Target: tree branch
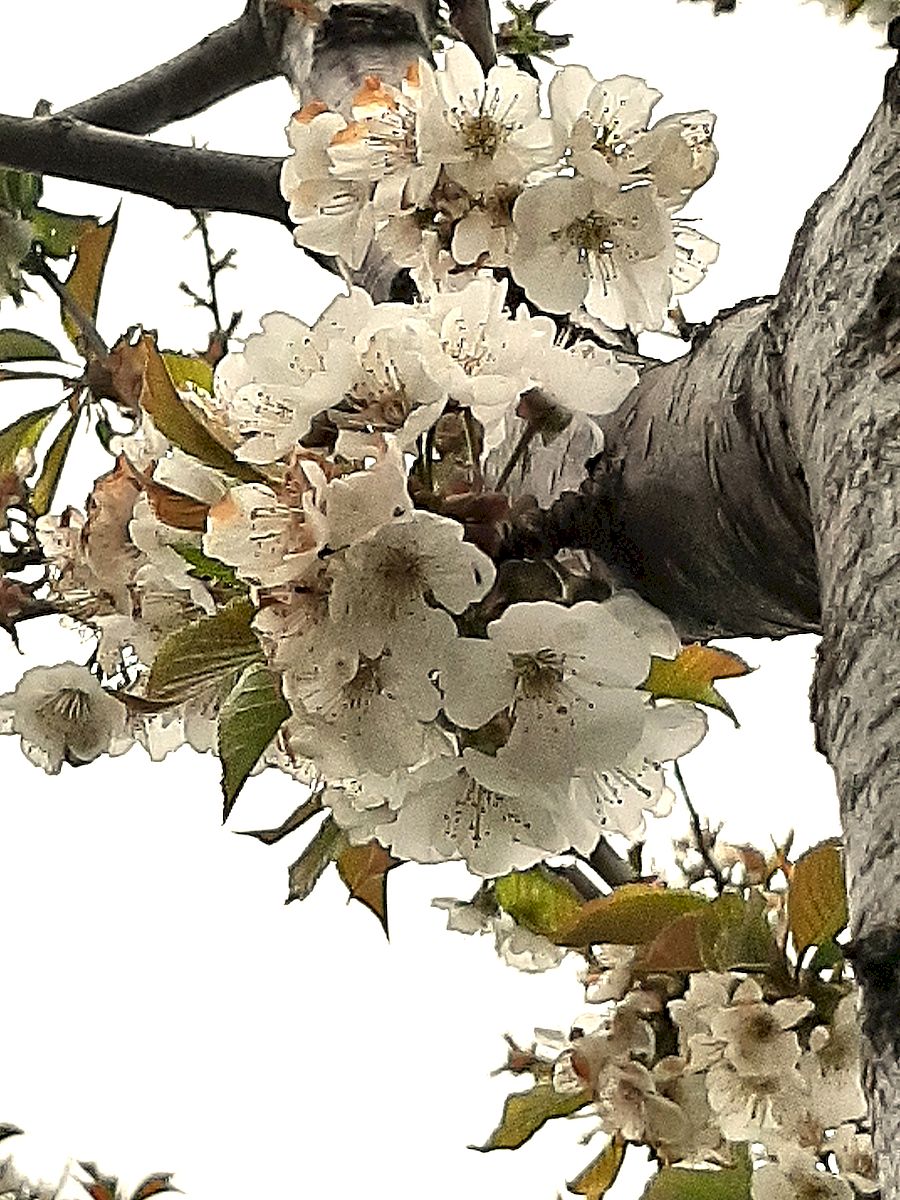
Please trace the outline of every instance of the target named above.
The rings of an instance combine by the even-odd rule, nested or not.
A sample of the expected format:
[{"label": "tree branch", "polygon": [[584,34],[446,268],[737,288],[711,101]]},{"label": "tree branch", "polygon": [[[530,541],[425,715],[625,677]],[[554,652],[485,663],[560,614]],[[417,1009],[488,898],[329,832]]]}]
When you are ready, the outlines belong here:
[{"label": "tree branch", "polygon": [[267,218],[289,225],[286,208],[278,187],[281,158],[232,154],[194,147],[183,147],[95,127],[63,115],[31,118],[0,115],[0,162],[9,167],[48,174],[136,193],[160,200],[177,208],[235,212]]},{"label": "tree branch", "polygon": [[280,71],[265,38],[257,0],[248,0],[243,13],[235,21],[215,31],[181,54],[130,81],[68,108],[61,114],[103,128],[137,135],[151,133],[167,125],[194,115],[247,87],[274,77]]}]

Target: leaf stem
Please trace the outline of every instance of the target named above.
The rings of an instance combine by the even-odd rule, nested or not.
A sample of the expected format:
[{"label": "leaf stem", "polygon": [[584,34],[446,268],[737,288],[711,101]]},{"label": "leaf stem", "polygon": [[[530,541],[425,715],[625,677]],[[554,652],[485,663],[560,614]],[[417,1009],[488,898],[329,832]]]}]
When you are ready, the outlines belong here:
[{"label": "leaf stem", "polygon": [[499,492],[503,490],[513,471],[520,461],[537,432],[537,427],[530,422],[523,431],[511,454],[507,463],[497,481],[495,490]]},{"label": "leaf stem", "polygon": [[71,295],[63,283],[42,258],[38,257],[33,269],[50,287],[71,317],[96,357],[105,364],[109,357],[109,349],[100,334],[93,319]]}]

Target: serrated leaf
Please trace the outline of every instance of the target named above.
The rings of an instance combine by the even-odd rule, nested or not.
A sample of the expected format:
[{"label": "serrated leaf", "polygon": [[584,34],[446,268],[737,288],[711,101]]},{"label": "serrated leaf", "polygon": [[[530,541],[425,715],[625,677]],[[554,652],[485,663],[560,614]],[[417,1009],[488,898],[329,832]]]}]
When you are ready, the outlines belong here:
[{"label": "serrated leaf", "polygon": [[738,726],[738,721],[730,705],[712,684],[715,679],[742,677],[751,672],[752,668],[736,654],[715,647],[693,644],[683,648],[674,660],[656,657],[652,659],[650,672],[642,687],[657,697],[691,701],[717,710],[728,716]]},{"label": "serrated leaf", "polygon": [[548,868],[540,866],[527,871],[513,873],[497,879],[494,884],[494,896],[500,908],[511,916],[521,926],[549,938],[574,924],[585,902],[571,883]]},{"label": "serrated leaf", "polygon": [[79,1166],[91,1176],[91,1183],[80,1181],[82,1186],[91,1198],[91,1200],[117,1200],[118,1190],[118,1178],[104,1175],[93,1162],[79,1161]]},{"label": "serrated leaf", "polygon": [[376,916],[388,937],[387,894],[387,874],[400,863],[377,840],[363,845],[347,845],[336,859],[339,875],[349,891],[349,898],[358,901]]},{"label": "serrated leaf", "polygon": [[188,384],[192,384],[211,395],[213,391],[213,368],[205,359],[162,350],[161,354],[169,374],[177,389],[185,390]]},{"label": "serrated leaf", "polygon": [[627,1147],[625,1141],[615,1136],[600,1154],[579,1174],[575,1180],[567,1184],[568,1191],[574,1195],[583,1196],[590,1200],[602,1200],[617,1178],[624,1160]]},{"label": "serrated leaf", "polygon": [[159,431],[180,449],[205,464],[244,481],[262,481],[266,478],[255,468],[236,459],[230,450],[216,439],[204,423],[198,408],[180,397],[164,360],[150,334],[144,333],[133,345],[121,340],[110,354],[110,369],[116,389],[124,403],[135,412],[143,409],[149,413]]},{"label": "serrated leaf", "polygon": [[192,567],[190,574],[195,578],[219,584],[226,587],[247,591],[247,585],[238,578],[233,568],[204,554],[201,550],[189,543],[172,543],[170,547]]},{"label": "serrated leaf", "polygon": [[552,940],[561,945],[579,947],[595,944],[615,944],[638,945],[649,943],[664,929],[684,914],[703,908],[710,903],[705,897],[685,890],[658,887],[647,884],[626,884],[616,889],[609,895],[584,904],[573,922],[559,930]]},{"label": "serrated leaf", "polygon": [[40,474],[31,492],[31,506],[37,516],[43,516],[49,511],[54,499],[62,471],[71,447],[80,417],[80,412],[71,415],[57,435],[46,454]]},{"label": "serrated leaf", "polygon": [[744,1147],[735,1152],[736,1164],[732,1167],[713,1169],[693,1169],[682,1167],[663,1167],[650,1181],[640,1200],[750,1200],[752,1171],[749,1155]]},{"label": "serrated leaf", "polygon": [[38,206],[31,215],[33,239],[42,246],[44,255],[51,258],[65,258],[74,253],[80,240],[90,227],[97,228],[100,224],[97,218],[64,214]]},{"label": "serrated leaf", "polygon": [[58,361],[61,357],[60,353],[54,345],[43,337],[28,331],[5,328],[0,331],[0,362],[9,363],[28,361]]},{"label": "serrated leaf", "polygon": [[254,663],[263,661],[262,649],[250,625],[255,611],[249,600],[239,598],[210,616],[201,618],[172,634],[164,641],[155,658],[148,681],[147,696],[150,700],[179,703],[216,683],[232,683],[239,673]]},{"label": "serrated leaf", "polygon": [[839,841],[832,839],[815,847],[802,856],[794,865],[791,872],[787,906],[789,927],[797,954],[801,956],[809,947],[831,941],[846,925],[848,920],[847,894],[844,878],[842,849]]},{"label": "serrated leaf", "polygon": [[501,1149],[517,1149],[527,1141],[545,1124],[552,1119],[569,1116],[592,1101],[592,1093],[587,1090],[576,1092],[557,1092],[550,1082],[538,1084],[528,1091],[513,1094],[507,1097],[500,1123],[483,1146],[471,1148],[485,1152]]},{"label": "serrated leaf", "polygon": [[217,726],[218,753],[222,764],[222,786],[224,802],[223,821],[227,819],[245,782],[283,723],[290,715],[290,709],[283,697],[275,675],[265,663],[254,663],[243,671],[220,710]]},{"label": "serrated leaf", "polygon": [[286,903],[307,898],[325,869],[339,855],[346,844],[345,836],[330,814],[323,821],[314,837],[297,860],[289,867],[289,892]]},{"label": "serrated leaf", "polygon": [[[106,224],[88,224],[79,239],[76,250],[76,261],[64,284],[67,295],[92,319],[96,318],[104,272],[117,227],[119,208]],[[81,334],[65,305],[61,304],[61,318],[67,334],[75,346],[80,348]]]},{"label": "serrated leaf", "polygon": [[14,470],[17,456],[21,450],[34,448],[55,414],[58,406],[54,405],[25,414],[0,431],[0,476]]},{"label": "serrated leaf", "polygon": [[132,1193],[131,1200],[147,1200],[151,1197],[167,1192],[180,1192],[180,1189],[174,1186],[171,1181],[173,1177],[171,1173],[157,1173],[145,1178]]}]

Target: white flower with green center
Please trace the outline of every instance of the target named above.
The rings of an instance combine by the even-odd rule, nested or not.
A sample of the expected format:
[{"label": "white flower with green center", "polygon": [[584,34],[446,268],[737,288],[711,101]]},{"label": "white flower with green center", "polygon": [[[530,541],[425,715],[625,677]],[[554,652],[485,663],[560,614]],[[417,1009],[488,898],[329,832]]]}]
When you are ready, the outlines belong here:
[{"label": "white flower with green center", "polygon": [[419,510],[379,527],[347,548],[328,568],[331,584],[329,607],[331,618],[340,624],[347,642],[369,658],[378,656],[388,647],[399,653],[405,643],[414,644],[415,631],[427,623],[433,604],[458,615],[487,594],[496,578],[491,560],[475,546],[463,540],[464,529],[458,522]]},{"label": "white flower with green center", "polygon": [[48,667],[34,667],[24,674],[13,692],[0,697],[0,732],[19,735],[23,752],[34,763],[50,774],[58,774],[64,761],[78,767],[106,754],[117,755],[125,752],[134,743],[126,730],[126,711],[124,705],[103,689],[94,675],[85,667],[70,662]]},{"label": "white flower with green center", "polygon": [[486,77],[472,50],[459,42],[446,51],[444,69],[436,71],[420,62],[422,88],[417,133],[418,150],[421,163],[442,165],[448,177],[474,195],[487,193],[499,185],[520,185],[534,170],[552,165],[559,159],[561,146],[552,120],[540,116],[537,81],[510,65],[493,66]]},{"label": "white flower with green center", "polygon": [[613,329],[628,327],[635,331],[659,329],[666,318],[672,295],[671,271],[675,263],[675,242],[671,218],[650,184],[636,184],[623,190],[580,177],[558,177],[524,190],[512,212],[517,237],[509,263],[514,278],[534,303],[548,312],[570,313],[582,306]]},{"label": "white flower with green center", "polygon": [[288,202],[290,219],[295,223],[294,237],[297,245],[339,258],[353,271],[360,268],[371,245],[375,230],[375,213],[371,201],[372,185],[366,180],[338,179],[333,176],[329,148],[335,136],[347,128],[347,122],[342,116],[313,103],[295,115],[286,132],[294,154],[285,160],[281,173],[281,192]]}]

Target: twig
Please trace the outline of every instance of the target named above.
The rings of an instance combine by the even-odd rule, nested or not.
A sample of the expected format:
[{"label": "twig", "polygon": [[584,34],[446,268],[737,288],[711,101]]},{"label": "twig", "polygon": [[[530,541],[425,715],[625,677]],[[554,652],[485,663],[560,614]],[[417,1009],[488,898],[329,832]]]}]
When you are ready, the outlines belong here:
[{"label": "twig", "polygon": [[278,190],[282,158],[231,154],[202,148],[178,146],[94,127],[67,116],[24,118],[0,115],[0,163],[14,168],[115,188],[160,200],[176,208],[234,212],[267,218],[289,226],[286,205]]},{"label": "twig", "polygon": [[194,46],[174,58],[119,86],[67,108],[63,114],[105,129],[134,134],[152,133],[167,125],[194,115],[236,92],[277,75],[279,71],[264,37],[257,0],[248,0],[242,15],[229,24],[211,33]]},{"label": "twig", "polygon": [[720,895],[725,887],[725,880],[719,867],[716,863],[712,855],[703,830],[699,816],[690,798],[678,761],[673,762],[673,770],[688,809],[690,817],[691,828],[700,854],[706,867],[714,881],[717,890]]},{"label": "twig", "polygon": [[495,486],[497,492],[502,491],[513,471],[522,458],[537,432],[537,426],[530,422],[523,431],[512,452]]},{"label": "twig", "polygon": [[482,68],[487,72],[496,62],[496,46],[494,37],[488,0],[449,0],[448,4],[451,23],[477,57]]},{"label": "twig", "polygon": [[78,328],[88,346],[103,363],[109,359],[109,349],[99,333],[93,319],[71,295],[64,284],[41,257],[35,256],[30,268],[44,280],[55,294]]},{"label": "twig", "polygon": [[187,237],[198,231],[201,235],[207,270],[208,298],[201,297],[183,280],[180,285],[181,290],[193,300],[195,305],[207,309],[214,320],[214,329],[210,338],[209,353],[215,355],[217,362],[226,352],[228,341],[232,336],[242,316],[242,312],[233,312],[227,326],[223,324],[219,302],[217,281],[220,273],[234,266],[235,250],[230,248],[222,258],[216,258],[211,245],[208,224],[209,213],[200,210],[191,210],[195,223]]}]

